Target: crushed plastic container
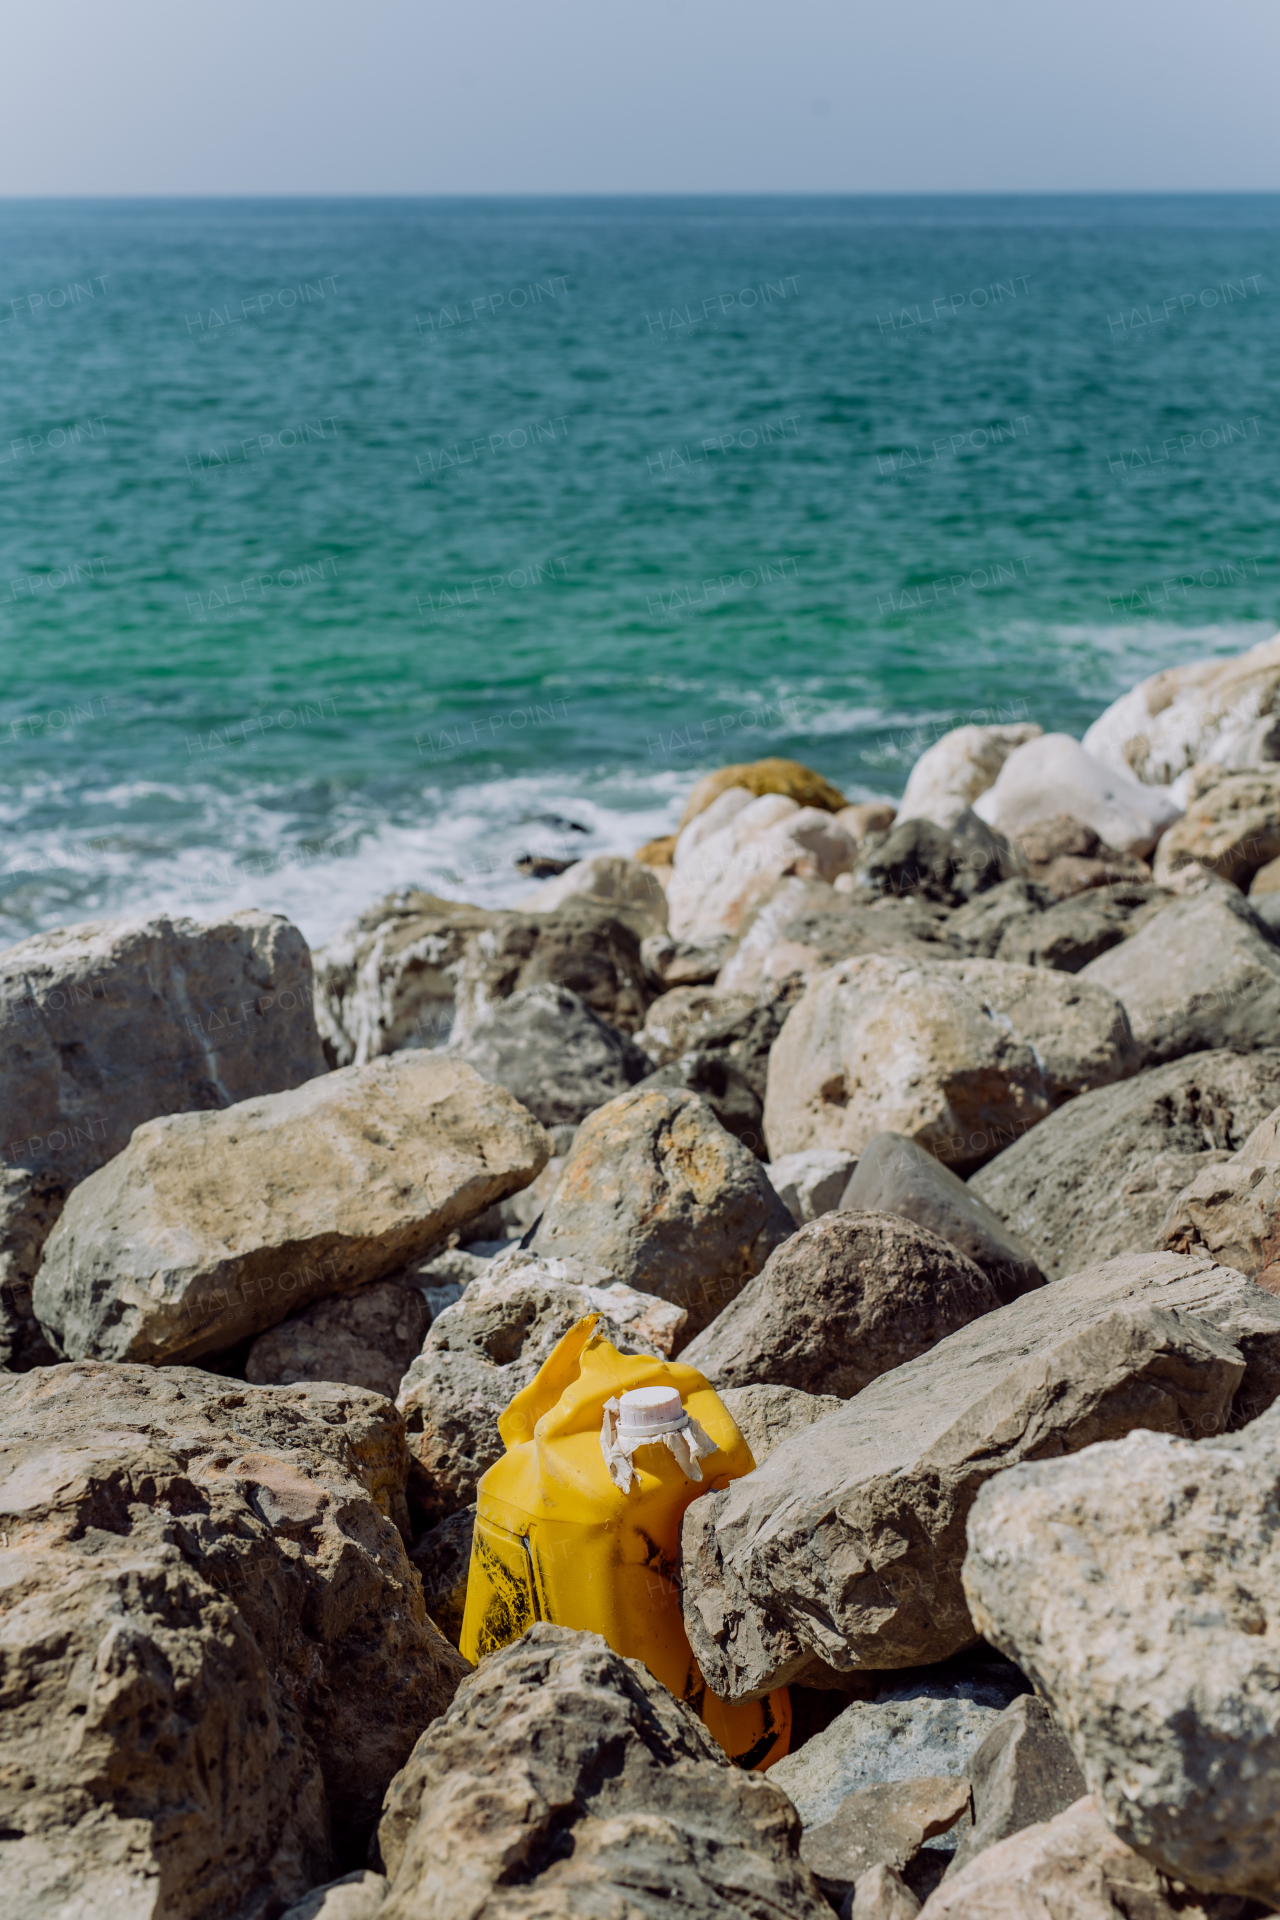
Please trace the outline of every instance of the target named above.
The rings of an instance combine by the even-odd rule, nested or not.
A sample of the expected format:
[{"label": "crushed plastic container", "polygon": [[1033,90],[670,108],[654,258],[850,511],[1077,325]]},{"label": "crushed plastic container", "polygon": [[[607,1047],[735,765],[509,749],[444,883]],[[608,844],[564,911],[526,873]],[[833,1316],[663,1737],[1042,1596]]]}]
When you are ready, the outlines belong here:
[{"label": "crushed plastic container", "polygon": [[756,1702],[725,1703],[707,1689],[685,1634],[677,1575],[680,1525],[689,1501],[754,1469],[754,1459],[730,1415],[704,1377],[688,1366],[645,1356],[624,1356],[594,1331],[598,1316],[588,1316],[571,1329],[498,1421],[506,1453],[481,1479],[460,1649],[473,1661],[510,1643],[539,1619],[599,1633],[618,1654],[641,1660],[656,1679],[693,1708],[730,1758],[744,1768],[764,1768],[787,1754],[791,1722],[789,1694],[783,1688]]}]

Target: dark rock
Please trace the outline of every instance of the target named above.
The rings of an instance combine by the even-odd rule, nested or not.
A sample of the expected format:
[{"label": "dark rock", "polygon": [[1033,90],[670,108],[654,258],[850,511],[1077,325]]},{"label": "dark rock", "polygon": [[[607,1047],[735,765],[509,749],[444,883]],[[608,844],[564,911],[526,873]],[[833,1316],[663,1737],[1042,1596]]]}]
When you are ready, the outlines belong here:
[{"label": "dark rock", "polygon": [[1033,1693],[1019,1697],[1001,1714],[967,1764],[973,1799],[973,1825],[964,1832],[944,1877],[952,1877],[978,1853],[1035,1823],[1052,1819],[1078,1801],[1088,1789],[1065,1735],[1049,1710]]},{"label": "dark rock", "polygon": [[453,1646],[460,1646],[476,1511],[475,1505],[470,1505],[442,1521],[415,1542],[409,1557],[422,1579],[424,1599],[428,1614]]},{"label": "dark rock", "polygon": [[649,1062],[632,1041],[597,1017],[576,993],[561,985],[543,984],[521,990],[486,1007],[471,1026],[465,1040],[450,1049],[474,1067],[486,1081],[506,1087],[544,1126],[577,1125],[591,1112],[645,1076]]},{"label": "dark rock", "polygon": [[683,1518],[681,1558],[686,1629],[707,1684],[724,1699],[750,1698],[805,1674],[814,1660],[838,1672],[933,1662],[969,1646],[976,1635],[960,1582],[968,1509],[984,1480],[1030,1456],[1073,1452],[1141,1426],[1165,1433],[1226,1431],[1242,1409],[1269,1405],[1280,1389],[1280,1300],[1207,1259],[1148,1253],[1096,1266],[985,1315],[911,1362],[879,1377],[811,1434],[786,1439],[753,1474],[694,1501]]},{"label": "dark rock", "polygon": [[1044,1276],[1023,1243],[967,1184],[906,1136],[886,1131],[873,1137],[864,1150],[839,1204],[843,1210],[864,1209],[901,1216],[943,1238],[983,1270],[1003,1304],[1044,1284]]},{"label": "dark rock", "polygon": [[1153,1247],[1172,1203],[1203,1168],[1227,1159],[1280,1102],[1280,1049],[1266,1048],[1247,1056],[1225,1050],[1204,1052],[1082,1095],[1042,1122],[1033,1134],[1007,1147],[973,1177],[968,1186],[1025,1243],[1050,1281],[1123,1253]]},{"label": "dark rock", "polygon": [[580,1129],[530,1247],[540,1255],[571,1255],[610,1272],[627,1284],[685,1307],[690,1335],[699,1330],[762,1268],[771,1251],[794,1232],[794,1223],[753,1154],[726,1131],[699,1097],[677,1090],[636,1088],[593,1113]]},{"label": "dark rock", "polygon": [[958,906],[987,889],[1015,876],[1015,864],[1007,841],[966,808],[949,831],[923,819],[898,820],[885,839],[858,871],[857,882],[877,893],[899,895],[918,894],[947,906]]},{"label": "dark rock", "polygon": [[1033,922],[1052,904],[1052,897],[1046,890],[1023,878],[1013,877],[974,897],[955,911],[945,923],[945,938],[964,955],[977,958],[995,958],[1005,933]]},{"label": "dark rock", "polygon": [[767,1158],[763,1132],[763,1102],[741,1070],[722,1053],[697,1050],[643,1077],[637,1087],[646,1090],[676,1089],[690,1092],[703,1100],[722,1127],[760,1159]]},{"label": "dark rock", "polygon": [[1133,906],[1154,895],[1155,889],[1129,889],[1127,899],[1117,890],[1094,889],[1059,901],[1035,918],[1025,917],[1007,926],[996,953],[997,959],[1075,973],[1129,936]]},{"label": "dark rock", "polygon": [[788,1002],[773,999],[762,1002],[747,994],[682,990],[666,994],[651,1006],[637,1042],[659,1070],[690,1056],[718,1056],[762,1105],[766,1089],[769,1053],[790,1011]]},{"label": "dark rock", "polygon": [[826,1215],[798,1231],[772,1254],[763,1269],[684,1351],[684,1359],[716,1386],[739,1387],[767,1383],[849,1399],[882,1374],[917,1356],[972,1320],[999,1307],[1001,1298],[984,1273],[954,1247],[927,1229],[884,1212],[841,1212]]},{"label": "dark rock", "polygon": [[419,1351],[432,1319],[431,1308],[417,1287],[386,1280],[360,1289],[355,1293],[319,1301],[256,1338],[249,1352],[244,1376],[252,1385],[283,1385],[314,1380],[333,1381],[364,1388],[393,1400],[405,1371]]},{"label": "dark rock", "polygon": [[379,1920],[474,1920],[480,1913],[525,1920],[554,1915],[627,1915],[639,1920],[829,1920],[830,1912],[798,1854],[800,1828],[793,1807],[765,1776],[731,1766],[691,1710],[655,1681],[641,1663],[615,1655],[598,1636],[540,1623],[513,1644],[490,1656],[460,1689],[449,1715],[416,1748],[388,1794],[378,1841],[391,1888]]},{"label": "dark rock", "polygon": [[336,1385],[258,1389],[196,1370],[88,1362],[0,1378],[5,1565],[6,1765],[0,1783],[6,1909],[15,1914],[163,1914],[167,1920],[277,1911],[335,1871],[359,1863],[385,1789],[427,1723],[446,1706],[466,1665],[429,1622],[394,1519],[404,1519],[404,1425],[386,1400]]}]

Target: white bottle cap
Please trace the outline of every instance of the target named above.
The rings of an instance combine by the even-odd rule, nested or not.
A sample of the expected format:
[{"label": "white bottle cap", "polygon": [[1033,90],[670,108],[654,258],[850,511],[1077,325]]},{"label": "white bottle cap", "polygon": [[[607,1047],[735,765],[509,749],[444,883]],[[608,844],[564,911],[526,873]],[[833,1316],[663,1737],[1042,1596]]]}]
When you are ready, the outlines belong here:
[{"label": "white bottle cap", "polygon": [[626,1391],[619,1398],[619,1429],[621,1434],[632,1434],[667,1427],[681,1420],[684,1411],[678,1390],[665,1386],[651,1386]]}]

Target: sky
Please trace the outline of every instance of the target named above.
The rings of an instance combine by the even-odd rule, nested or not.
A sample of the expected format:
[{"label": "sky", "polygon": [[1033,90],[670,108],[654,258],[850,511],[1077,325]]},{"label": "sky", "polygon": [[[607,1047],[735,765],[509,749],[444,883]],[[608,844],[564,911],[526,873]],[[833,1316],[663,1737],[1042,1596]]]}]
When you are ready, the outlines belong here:
[{"label": "sky", "polygon": [[1280,69],[1280,6],[1269,0],[883,0],[400,0],[111,0],[42,0],[7,12],[5,109],[0,119],[0,196],[590,193],[1244,191],[1280,188],[1275,78]]}]

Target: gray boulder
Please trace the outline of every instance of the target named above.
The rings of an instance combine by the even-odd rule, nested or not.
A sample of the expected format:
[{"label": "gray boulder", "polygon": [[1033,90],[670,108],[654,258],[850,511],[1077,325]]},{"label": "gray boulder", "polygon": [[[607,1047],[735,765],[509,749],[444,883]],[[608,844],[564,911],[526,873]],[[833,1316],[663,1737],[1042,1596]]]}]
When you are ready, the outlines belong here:
[{"label": "gray boulder", "polygon": [[635,1287],[681,1305],[688,1312],[687,1337],[700,1330],[759,1271],[775,1247],[794,1232],[794,1222],[753,1154],[729,1134],[700,1099],[686,1091],[637,1088],[596,1111],[581,1127],[531,1245],[538,1254],[578,1257]]},{"label": "gray boulder", "polygon": [[1063,899],[1035,917],[1024,916],[1005,928],[994,956],[1001,961],[1044,967],[1075,974],[1128,937],[1134,908],[1145,903],[1155,893],[1153,888],[1094,888]]},{"label": "gray boulder", "polygon": [[763,1128],[763,1103],[744,1073],[721,1052],[694,1051],[646,1076],[636,1084],[644,1090],[685,1090],[700,1098],[725,1130],[762,1160],[765,1156]]},{"label": "gray boulder", "polygon": [[953,1877],[978,1853],[1039,1822],[1051,1820],[1068,1809],[1087,1792],[1086,1783],[1065,1735],[1044,1702],[1031,1693],[1014,1700],[1000,1715],[968,1761],[967,1772],[972,1791],[973,1822],[963,1833],[944,1878]]},{"label": "gray boulder", "polygon": [[767,1777],[731,1766],[693,1713],[652,1678],[641,1662],[621,1659],[597,1636],[539,1623],[512,1645],[490,1656],[460,1688],[453,1708],[434,1733],[420,1741],[388,1794],[378,1842],[391,1889],[379,1920],[471,1920],[483,1913],[524,1920],[554,1915],[625,1914],[639,1920],[780,1920],[829,1920],[830,1911],[798,1854],[800,1830],[795,1810]]},{"label": "gray boulder", "polygon": [[935,1157],[901,1134],[886,1132],[875,1135],[864,1150],[838,1205],[844,1210],[865,1209],[901,1216],[941,1237],[981,1268],[993,1285],[1002,1304],[1044,1284],[1044,1276],[1025,1245],[975,1191]]},{"label": "gray boulder", "polygon": [[281,1321],[289,1311],[383,1277],[440,1243],[454,1227],[534,1178],[549,1156],[550,1142],[538,1123],[503,1089],[487,1085],[469,1066],[438,1055],[409,1053],[321,1076],[301,1087],[218,1111],[155,1119],[136,1129],[128,1148],[75,1189],[45,1249],[34,1292],[35,1316],[63,1355],[170,1363],[219,1352]]},{"label": "gray boulder", "polygon": [[197,1370],[84,1363],[0,1377],[0,1517],[5,1539],[5,1766],[0,1775],[0,1865],[8,1914],[198,1917],[277,1911],[363,1854],[385,1791],[424,1728],[448,1703],[466,1664],[430,1623],[395,1520],[404,1518],[404,1427],[387,1400],[333,1384],[259,1389]]},{"label": "gray boulder", "polygon": [[1197,1054],[1079,1097],[1043,1122],[1033,1136],[1013,1142],[970,1179],[969,1188],[1027,1246],[1050,1281],[1121,1254],[1152,1248],[1175,1199],[1202,1170],[1228,1158],[1280,1102],[1280,1049],[1266,1048],[1247,1056],[1224,1050]]},{"label": "gray boulder", "polygon": [[282,1385],[314,1380],[341,1382],[394,1398],[406,1368],[419,1351],[432,1319],[431,1308],[419,1288],[389,1280],[370,1284],[351,1294],[320,1300],[256,1338],[245,1363],[245,1378],[253,1385]]},{"label": "gray boulder", "polygon": [[978,1488],[995,1473],[1033,1455],[1078,1450],[1141,1426],[1168,1433],[1215,1434],[1274,1399],[1280,1387],[1280,1300],[1206,1259],[1151,1254],[1112,1261],[998,1308],[873,1383],[822,1423],[820,1440],[803,1432],[784,1442],[752,1475],[692,1502],[682,1526],[685,1625],[707,1684],[724,1699],[755,1697],[816,1667],[841,1673],[938,1661],[971,1643],[975,1633],[960,1582],[965,1520]]},{"label": "gray boulder", "polygon": [[846,1150],[818,1148],[783,1156],[766,1167],[767,1175],[798,1226],[802,1226],[839,1207],[844,1193],[857,1164],[857,1157]]},{"label": "gray boulder", "polygon": [[[478,1479],[505,1451],[496,1422],[508,1404],[531,1380],[563,1336],[588,1313],[600,1313],[599,1333],[622,1352],[656,1354],[661,1351],[644,1326],[650,1306],[670,1308],[622,1287],[613,1298],[604,1292],[612,1276],[569,1259],[532,1260],[517,1253],[494,1260],[489,1275],[471,1282],[459,1301],[437,1317],[401,1383],[397,1403],[406,1420],[411,1461],[410,1496],[423,1525],[429,1527],[475,1502]],[[633,1302],[635,1326],[620,1317]]]},{"label": "gray boulder", "polygon": [[785,1439],[824,1418],[843,1404],[835,1395],[811,1394],[785,1386],[757,1384],[719,1389],[719,1397],[747,1442],[757,1466]]},{"label": "gray boulder", "polygon": [[1006,933],[1027,923],[1034,924],[1052,902],[1052,896],[1044,889],[1021,877],[1013,877],[979,894],[952,913],[945,923],[945,937],[950,944],[966,957],[994,959]]},{"label": "gray boulder", "polygon": [[953,957],[945,937],[949,909],[917,896],[877,896],[864,891],[853,897],[826,884],[789,877],[778,882],[768,898],[744,926],[717,979],[717,990],[723,993],[793,994],[816,974],[845,959],[865,953],[894,953],[917,959]]},{"label": "gray boulder", "polygon": [[1275,1495],[1280,1476],[1280,1412],[1277,1408],[1234,1436],[1195,1443],[1166,1433],[1139,1432],[1071,1459],[1023,1465],[982,1490],[971,1516],[965,1588],[978,1627],[1021,1663],[1055,1710],[1097,1803],[1120,1838],[1169,1875],[1205,1891],[1250,1896],[1274,1908],[1280,1901],[1280,1830],[1274,1813],[1280,1785],[1280,1706],[1274,1647],[1280,1620],[1280,1522]]},{"label": "gray boulder", "polygon": [[1280,948],[1241,895],[1222,881],[1210,880],[1165,907],[1131,937],[1087,965],[1077,978],[1109,989],[1123,1004],[1145,1065],[1157,1065],[1199,1050],[1227,1047],[1246,1052],[1271,1044],[1280,1023]]},{"label": "gray boulder", "polygon": [[296,1087],[326,1070],[315,1021],[311,956],[302,934],[283,917],[250,910],[207,925],[162,914],[148,919],[90,922],[37,935],[0,953],[0,1023],[6,1039],[0,1061],[0,1105],[5,1117],[4,1171],[0,1178],[0,1364],[22,1368],[53,1359],[32,1318],[31,1287],[44,1243],[73,1187],[127,1146],[133,1129],[156,1116],[228,1106],[244,1099]]},{"label": "gray boulder", "polygon": [[917,895],[954,907],[1015,876],[1016,864],[1007,841],[965,807],[948,830],[922,818],[898,818],[886,837],[856,871],[856,883],[874,892],[895,895]]},{"label": "gray boulder", "polygon": [[586,1115],[643,1077],[649,1064],[634,1044],[598,1017],[574,992],[564,986],[547,983],[526,988],[486,1007],[461,1043],[449,1050],[474,1067],[484,1080],[507,1088],[544,1126],[577,1126]]},{"label": "gray boulder", "polygon": [[888,1213],[843,1211],[829,1214],[799,1230],[773,1253],[763,1269],[685,1350],[683,1358],[717,1387],[766,1383],[850,1399],[879,1376],[922,1353],[959,1328],[1000,1306],[1000,1295],[981,1269],[932,1231]]}]

